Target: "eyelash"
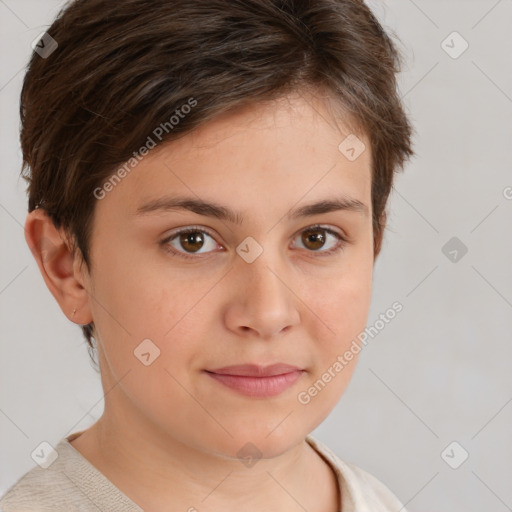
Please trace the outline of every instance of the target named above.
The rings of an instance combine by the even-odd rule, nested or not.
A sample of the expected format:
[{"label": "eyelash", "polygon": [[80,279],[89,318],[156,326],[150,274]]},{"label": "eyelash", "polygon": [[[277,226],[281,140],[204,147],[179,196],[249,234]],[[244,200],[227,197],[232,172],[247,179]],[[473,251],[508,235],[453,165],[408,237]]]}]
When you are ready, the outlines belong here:
[{"label": "eyelash", "polygon": [[[207,230],[198,226],[191,226],[175,232],[160,242],[161,245],[164,246],[164,250],[174,256],[181,257],[185,259],[196,259],[203,257],[207,257],[201,254],[197,255],[193,255],[185,252],[178,251],[168,244],[168,243],[182,234],[193,233],[205,233],[214,239],[214,236]],[[341,235],[337,232],[329,228],[316,224],[303,229],[301,233],[305,231],[321,230],[333,235],[337,238],[339,242],[337,246],[327,251],[315,251],[311,250],[307,251],[316,254],[321,257],[334,255],[343,250],[348,241],[345,237]]]}]

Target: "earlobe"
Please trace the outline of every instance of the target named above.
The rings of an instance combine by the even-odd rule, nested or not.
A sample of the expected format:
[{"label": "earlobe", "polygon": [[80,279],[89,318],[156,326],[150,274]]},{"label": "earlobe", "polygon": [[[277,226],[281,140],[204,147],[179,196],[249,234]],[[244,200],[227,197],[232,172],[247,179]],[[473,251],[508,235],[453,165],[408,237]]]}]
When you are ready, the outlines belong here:
[{"label": "earlobe", "polygon": [[57,229],[44,209],[38,208],[28,214],[25,223],[25,238],[31,252],[35,259],[45,283],[64,313],[72,322],[83,325],[93,322],[90,309],[88,292],[84,285],[84,280],[75,263],[75,257],[72,253],[71,247],[62,230]]}]

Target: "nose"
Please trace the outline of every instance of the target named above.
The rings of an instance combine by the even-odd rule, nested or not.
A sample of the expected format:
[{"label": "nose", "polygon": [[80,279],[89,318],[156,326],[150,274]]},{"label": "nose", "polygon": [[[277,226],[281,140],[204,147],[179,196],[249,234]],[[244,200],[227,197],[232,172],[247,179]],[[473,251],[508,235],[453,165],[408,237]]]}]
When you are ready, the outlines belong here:
[{"label": "nose", "polygon": [[236,332],[238,336],[253,337],[269,339],[289,330],[300,322],[300,315],[297,306],[300,301],[293,291],[293,284],[289,282],[291,273],[286,271],[284,265],[278,265],[277,258],[270,258],[265,250],[254,262],[248,263],[242,259],[236,262],[231,277],[230,285],[232,289],[226,314],[226,322],[229,329]]}]

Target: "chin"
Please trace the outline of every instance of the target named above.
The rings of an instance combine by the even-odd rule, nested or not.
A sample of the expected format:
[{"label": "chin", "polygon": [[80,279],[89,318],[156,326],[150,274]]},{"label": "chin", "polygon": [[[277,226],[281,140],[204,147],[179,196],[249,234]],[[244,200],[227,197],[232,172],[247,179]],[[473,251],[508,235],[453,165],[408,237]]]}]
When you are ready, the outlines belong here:
[{"label": "chin", "polygon": [[309,432],[304,431],[304,427],[295,427],[290,423],[286,429],[283,425],[276,429],[276,423],[270,429],[266,424],[259,427],[254,425],[250,429],[232,428],[227,428],[233,437],[227,435],[222,435],[217,438],[216,442],[209,446],[208,450],[224,457],[235,459],[241,459],[249,461],[262,458],[269,459],[277,457],[281,455],[304,441]]}]

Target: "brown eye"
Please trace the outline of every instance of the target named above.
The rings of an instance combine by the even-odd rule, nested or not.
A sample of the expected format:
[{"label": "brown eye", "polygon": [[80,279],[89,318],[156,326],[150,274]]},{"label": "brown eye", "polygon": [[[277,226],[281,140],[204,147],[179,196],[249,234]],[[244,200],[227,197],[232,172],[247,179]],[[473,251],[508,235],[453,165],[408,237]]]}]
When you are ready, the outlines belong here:
[{"label": "brown eye", "polygon": [[325,233],[323,233],[321,229],[308,229],[302,233],[302,241],[305,247],[312,250],[317,250],[322,248],[326,241]]},{"label": "brown eye", "polygon": [[[317,252],[319,256],[327,256],[338,252],[343,249],[344,246],[347,241],[344,236],[331,229],[320,226],[312,226],[302,231],[300,235],[300,240],[303,248],[307,249],[310,252]],[[329,242],[329,238],[334,239],[333,242]]]},{"label": "brown eye", "polygon": [[175,254],[184,257],[191,255],[190,257],[195,254],[204,255],[211,252],[219,247],[212,236],[206,231],[202,229],[192,227],[178,231],[161,242],[161,243],[169,253]]},{"label": "brown eye", "polygon": [[182,247],[186,250],[190,252],[195,252],[202,248],[204,244],[204,237],[200,231],[195,232],[181,233],[179,236],[179,241]]}]

